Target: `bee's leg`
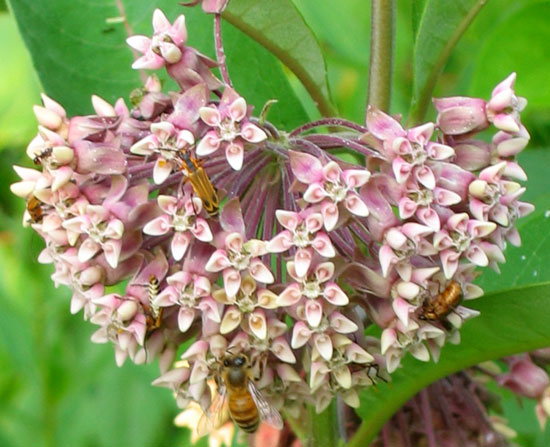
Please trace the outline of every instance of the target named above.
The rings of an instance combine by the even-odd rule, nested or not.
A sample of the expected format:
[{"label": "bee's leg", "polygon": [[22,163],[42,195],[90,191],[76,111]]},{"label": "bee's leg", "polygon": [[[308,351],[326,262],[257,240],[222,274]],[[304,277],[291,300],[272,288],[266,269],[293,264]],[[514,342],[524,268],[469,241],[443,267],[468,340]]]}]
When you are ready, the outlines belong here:
[{"label": "bee's leg", "polygon": [[155,320],[154,324],[155,328],[159,328],[160,326],[163,312],[163,308],[161,307],[158,311],[158,313]]}]

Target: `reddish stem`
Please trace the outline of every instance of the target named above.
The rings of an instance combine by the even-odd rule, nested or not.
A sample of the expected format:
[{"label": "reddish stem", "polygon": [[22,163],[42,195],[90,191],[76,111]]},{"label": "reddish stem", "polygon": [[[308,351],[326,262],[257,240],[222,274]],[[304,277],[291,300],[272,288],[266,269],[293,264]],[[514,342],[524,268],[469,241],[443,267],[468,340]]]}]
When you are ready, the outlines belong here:
[{"label": "reddish stem", "polygon": [[220,71],[223,82],[228,86],[232,88],[232,84],[228,72],[226,64],[226,58],[225,53],[223,47],[221,33],[221,17],[219,14],[215,14],[214,19],[214,34],[215,40],[216,56]]}]

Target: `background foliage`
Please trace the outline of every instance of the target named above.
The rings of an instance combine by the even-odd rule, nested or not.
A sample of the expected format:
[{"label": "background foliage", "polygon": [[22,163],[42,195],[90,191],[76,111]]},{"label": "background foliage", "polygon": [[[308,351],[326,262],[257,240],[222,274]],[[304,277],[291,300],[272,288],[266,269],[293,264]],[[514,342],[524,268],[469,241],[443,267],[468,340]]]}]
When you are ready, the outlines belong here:
[{"label": "background foliage", "polygon": [[[41,87],[14,20],[0,1],[0,52],[3,61],[0,77],[0,148],[2,152],[0,204],[0,445],[5,446],[127,446],[188,445],[188,433],[171,424],[177,410],[169,392],[149,386],[157,374],[156,366],[136,367],[128,363],[119,369],[115,365],[112,347],[89,342],[94,327],[69,313],[69,291],[54,288],[50,280],[51,266],[42,266],[35,261],[43,242],[31,231],[20,226],[24,203],[11,196],[8,185],[16,180],[11,164],[32,165],[23,152],[37,129],[31,106],[40,102],[39,93],[44,88],[72,114],[91,113],[89,97],[94,92],[111,101],[125,95],[140,83],[138,74],[130,70],[132,55],[124,43],[125,35],[121,24],[106,24],[105,18],[118,15],[113,2],[12,0],[28,47],[43,54],[35,62],[42,83]],[[533,136],[529,149],[519,157],[530,178],[525,199],[535,203],[538,210],[519,225],[525,245],[508,250],[502,276],[486,271],[479,283],[488,291],[504,291],[516,287],[540,284],[536,294],[518,291],[496,295],[498,302],[479,302],[486,314],[466,325],[464,338],[479,337],[480,328],[498,338],[499,332],[523,335],[531,325],[530,315],[550,328],[549,296],[545,282],[550,280],[550,184],[547,171],[550,161],[550,89],[546,88],[550,77],[550,6],[547,1],[525,0],[490,0],[457,44],[436,85],[435,96],[468,95],[489,98],[492,87],[514,70],[519,74],[515,90],[530,101],[522,120]],[[326,63],[330,90],[340,115],[361,122],[364,118],[368,67],[370,11],[363,0],[338,1],[338,14],[334,14],[334,1],[293,0],[317,39]],[[268,98],[280,98],[269,116],[277,125],[289,128],[318,115],[312,99],[291,72],[262,47],[226,23],[224,33],[229,69],[238,89],[259,110]],[[396,56],[392,112],[407,115],[414,92],[413,73],[425,73],[430,65],[426,50],[418,47],[420,40],[440,31],[441,15],[423,16],[420,6],[430,5],[430,1],[418,2],[398,1]],[[197,10],[182,9],[173,0],[152,1],[124,1],[134,32],[148,34],[151,30],[150,17],[155,5],[162,5],[169,18],[186,13],[190,44],[212,57],[211,21]],[[550,446],[550,432],[539,432],[530,401],[520,406],[509,393],[502,393],[504,413],[519,436],[519,446]],[[296,59],[318,84],[324,80],[314,73],[319,62],[304,59],[317,45],[313,39]],[[292,8],[291,1],[264,0],[263,5],[283,4]],[[419,374],[434,364],[420,365],[411,361],[405,365],[419,368]],[[246,0],[233,0],[236,9],[246,5]],[[436,115],[431,107],[427,118]]]}]

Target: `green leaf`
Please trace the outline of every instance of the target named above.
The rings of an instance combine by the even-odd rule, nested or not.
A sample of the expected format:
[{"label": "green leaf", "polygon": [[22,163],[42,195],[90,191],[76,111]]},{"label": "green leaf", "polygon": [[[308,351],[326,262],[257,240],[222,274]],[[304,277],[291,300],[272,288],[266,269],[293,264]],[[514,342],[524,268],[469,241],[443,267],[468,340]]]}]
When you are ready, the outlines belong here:
[{"label": "green leaf", "polygon": [[422,12],[413,14],[417,18],[418,28],[413,53],[414,58],[412,99],[409,123],[413,125],[423,121],[434,88],[440,74],[456,44],[487,0],[426,0]]},{"label": "green leaf", "polygon": [[425,6],[427,0],[412,0],[412,19],[413,33],[415,40],[417,35],[420,24]]},{"label": "green leaf", "polygon": [[28,137],[36,128],[32,107],[39,99],[39,89],[37,81],[32,69],[32,64],[17,30],[14,18],[8,14],[0,14],[0,42],[5,43],[2,47],[2,74],[0,82],[0,148],[24,145],[28,144]]},{"label": "green leaf", "polygon": [[522,247],[509,246],[505,253],[507,263],[500,265],[501,275],[489,270],[483,273],[478,283],[485,291],[508,289],[523,286],[542,281],[550,281],[550,264],[548,260],[550,252],[550,201],[547,195],[546,200],[547,206],[530,218],[520,226],[520,233],[522,240]]},{"label": "green leaf", "polygon": [[281,60],[300,80],[318,106],[321,113],[326,116],[334,116],[336,111],[331,104],[324,59],[315,37],[290,0],[264,0],[260,2],[256,0],[232,0],[223,15],[225,19],[257,41]]},{"label": "green leaf", "polygon": [[[270,108],[267,119],[278,126],[285,129],[292,129],[306,122],[308,118],[304,109],[291,89],[286,78],[282,73],[281,67],[267,51],[257,43],[251,40],[247,36],[227,23],[223,28],[223,34],[226,38],[224,44],[224,48],[227,55],[231,55],[227,61],[229,74],[233,79],[236,90],[242,93],[249,92],[249,94],[245,94],[246,100],[255,105],[255,113],[259,114],[264,104],[271,99],[277,99],[277,103]],[[249,67],[256,67],[252,71]],[[281,74],[275,77],[274,74]]]},{"label": "green leaf", "polygon": [[[155,7],[161,8],[171,22],[180,14],[185,14],[189,35],[188,44],[210,56],[214,56],[213,27],[212,16],[204,14],[200,8],[184,8],[172,0],[158,0],[154,5],[148,0],[123,0],[119,2],[90,2],[80,5],[71,0],[53,0],[46,2],[36,2],[32,0],[13,0],[11,5],[20,29],[46,93],[63,105],[70,115],[92,113],[90,96],[95,93],[112,103],[119,97],[128,98],[130,91],[141,84],[139,73],[131,69],[132,53],[126,43],[127,34],[123,23],[110,23],[108,19],[120,17],[121,13],[115,5],[121,3],[133,34],[152,35],[152,14]],[[273,97],[273,93],[264,91],[265,84],[249,83],[251,73],[257,73],[257,67],[261,67],[278,88],[277,96],[285,99],[285,104],[280,107],[280,118],[275,124],[297,125],[308,119],[288,82],[282,68],[276,58],[265,50],[258,50],[256,42],[238,37],[238,30],[228,30],[224,37],[229,43],[234,39],[239,41],[239,50],[234,54],[227,52],[228,63],[232,68],[231,76],[240,93],[259,110],[265,101]],[[244,54],[248,56],[251,65],[238,64]],[[157,73],[162,77],[164,70]]]},{"label": "green leaf", "polygon": [[385,423],[403,404],[428,385],[448,375],[484,361],[549,346],[550,333],[550,283],[542,283],[489,294],[480,299],[468,302],[468,307],[475,308],[481,312],[481,316],[466,323],[461,331],[462,342],[458,345],[447,345],[443,349],[438,363],[422,363],[409,356],[403,359],[402,368],[393,373],[391,384],[383,384],[374,389],[368,389],[361,394],[361,405],[357,412],[364,421],[354,439],[349,443],[347,447],[357,447],[369,444]]},{"label": "green leaf", "polygon": [[[540,87],[547,84],[550,77],[550,66],[547,62],[550,58],[550,49],[548,45],[550,38],[550,28],[542,17],[550,17],[550,3],[542,3],[525,6],[497,25],[479,49],[476,59],[476,69],[473,76],[471,94],[486,97],[496,84],[509,75],[512,70],[518,73],[515,89],[518,94],[527,98],[529,103],[526,113],[532,108],[548,108],[550,101],[550,89]],[[532,63],[539,60],[542,63]]]}]

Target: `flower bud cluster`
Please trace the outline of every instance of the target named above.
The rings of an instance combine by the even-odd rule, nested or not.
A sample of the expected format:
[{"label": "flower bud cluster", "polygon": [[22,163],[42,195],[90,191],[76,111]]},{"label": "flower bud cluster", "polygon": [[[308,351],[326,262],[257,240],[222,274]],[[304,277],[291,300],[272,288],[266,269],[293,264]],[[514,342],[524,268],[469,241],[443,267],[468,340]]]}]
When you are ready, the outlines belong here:
[{"label": "flower bud cluster", "polygon": [[[358,392],[396,369],[406,352],[423,361],[436,358],[446,341],[458,342],[461,323],[478,313],[459,304],[483,293],[474,283],[478,266],[498,269],[506,242],[520,244],[515,222],[533,207],[518,200],[525,189],[517,182],[527,178],[515,159],[530,137],[518,119],[525,102],[513,92],[514,74],[498,85],[489,101],[471,98],[435,99],[438,121],[405,130],[397,119],[369,107],[366,128],[342,119],[329,119],[307,124],[287,134],[252,116],[252,109],[234,89],[217,79],[211,70],[218,64],[187,45],[187,32],[183,15],[171,24],[159,9],[153,15],[154,36],[132,36],[127,43],[143,55],[132,66],[139,69],[166,69],[181,90],[164,94],[155,75],[133,93],[130,107],[120,98],[113,106],[95,95],[92,99],[95,115],[68,118],[62,106],[44,95],[44,106],[35,108],[40,130],[26,152],[43,169],[15,168],[21,179],[11,190],[28,201],[24,219],[47,243],[39,261],[55,264],[54,282],[72,288],[71,312],[84,311],[84,317],[100,327],[91,339],[114,344],[117,365],[129,358],[137,364],[160,358],[161,375],[154,384],[172,389],[181,408],[193,401],[208,409],[211,398],[208,380],[220,378],[220,363],[228,350],[248,355],[257,386],[274,405],[297,418],[305,402],[322,411],[336,394],[352,407],[360,405]],[[354,165],[340,160],[331,150],[345,147],[362,161]],[[475,137],[491,125],[498,130],[489,143]],[[382,329],[382,338],[365,337],[365,329],[374,324]],[[454,286],[456,302],[435,305],[450,295]],[[204,2],[202,7],[223,8],[225,2]],[[312,134],[311,129],[329,125],[330,132]]]},{"label": "flower bud cluster", "polygon": [[507,388],[513,392],[519,397],[524,397],[536,400],[535,413],[542,430],[546,426],[546,421],[550,419],[550,379],[548,371],[548,366],[550,362],[549,349],[545,348],[531,353],[505,358],[504,360],[508,367],[508,371],[504,372],[499,371],[493,376],[499,385]]}]

